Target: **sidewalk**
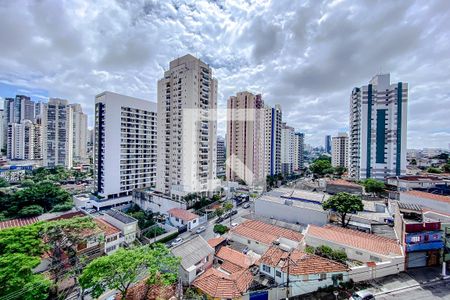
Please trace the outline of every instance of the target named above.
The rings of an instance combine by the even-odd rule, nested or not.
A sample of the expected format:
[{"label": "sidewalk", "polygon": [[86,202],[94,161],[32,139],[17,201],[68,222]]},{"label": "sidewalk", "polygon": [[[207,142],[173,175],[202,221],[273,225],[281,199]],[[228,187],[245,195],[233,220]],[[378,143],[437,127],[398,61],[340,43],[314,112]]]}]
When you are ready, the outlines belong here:
[{"label": "sidewalk", "polygon": [[441,265],[436,267],[429,267],[413,269],[400,273],[396,275],[387,276],[382,278],[370,281],[369,283],[372,287],[368,288],[374,295],[379,295],[398,290],[409,288],[413,286],[417,286],[423,284],[441,280]]}]

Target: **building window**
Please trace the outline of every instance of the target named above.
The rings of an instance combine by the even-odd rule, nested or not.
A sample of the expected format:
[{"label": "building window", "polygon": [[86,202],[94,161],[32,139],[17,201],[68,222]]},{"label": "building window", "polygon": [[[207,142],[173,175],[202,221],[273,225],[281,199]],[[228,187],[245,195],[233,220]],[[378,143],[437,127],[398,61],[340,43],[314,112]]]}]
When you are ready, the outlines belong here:
[{"label": "building window", "polygon": [[267,273],[270,273],[271,272],[271,268],[269,266],[263,265],[263,271]]},{"label": "building window", "polygon": [[319,279],[319,281],[326,280],[327,276],[327,274],[325,273],[321,273]]},{"label": "building window", "polygon": [[381,259],[375,256],[372,256],[371,254],[370,259],[372,261],[377,262],[381,262]]},{"label": "building window", "polygon": [[116,245],[106,248],[106,251],[107,253],[112,251],[116,249]]},{"label": "building window", "polygon": [[281,277],[281,272],[280,271],[276,271],[276,275],[277,277]]}]

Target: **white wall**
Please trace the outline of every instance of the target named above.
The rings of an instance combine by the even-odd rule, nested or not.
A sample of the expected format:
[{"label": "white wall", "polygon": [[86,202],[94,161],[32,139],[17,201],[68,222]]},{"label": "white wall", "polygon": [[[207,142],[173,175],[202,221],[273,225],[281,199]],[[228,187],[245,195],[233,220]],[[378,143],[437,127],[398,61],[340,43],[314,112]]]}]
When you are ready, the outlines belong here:
[{"label": "white wall", "polygon": [[243,236],[238,235],[232,232],[231,232],[229,236],[232,240],[245,245],[251,250],[252,250],[258,254],[262,255],[264,253],[268,250],[269,246],[260,242],[253,240]]},{"label": "white wall", "polygon": [[405,270],[405,262],[403,258],[395,258],[391,261],[388,261],[376,263],[376,267],[369,267],[366,265],[351,268],[349,275],[352,280],[356,282],[362,281],[369,280],[399,273]]},{"label": "white wall", "polygon": [[158,212],[162,214],[167,214],[168,211],[173,208],[178,208],[187,209],[186,203],[178,202],[171,199],[167,197],[162,197],[155,195],[146,195],[149,199],[149,200],[137,197],[133,197],[133,202],[139,206],[142,209],[147,211]]},{"label": "white wall", "polygon": [[423,206],[443,212],[450,213],[450,205],[447,203],[439,201],[432,200],[427,198],[419,197],[405,193],[400,193],[399,200],[406,203],[415,204]]}]

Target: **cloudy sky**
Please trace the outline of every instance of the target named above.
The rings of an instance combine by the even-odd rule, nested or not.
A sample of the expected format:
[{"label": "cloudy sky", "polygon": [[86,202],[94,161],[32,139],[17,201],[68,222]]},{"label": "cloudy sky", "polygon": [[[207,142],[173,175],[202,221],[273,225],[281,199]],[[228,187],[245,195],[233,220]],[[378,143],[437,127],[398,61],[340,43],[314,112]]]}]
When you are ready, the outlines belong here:
[{"label": "cloudy sky", "polygon": [[[156,83],[172,59],[190,52],[211,65],[219,82],[219,107],[225,107],[227,97],[243,89],[262,94],[266,104],[282,104],[284,121],[307,134],[307,143],[322,146],[325,134],[334,134],[347,128],[349,96],[353,87],[366,84],[375,73],[390,72],[392,81],[409,82],[408,148],[437,147],[449,148],[450,138],[450,1],[315,1],[280,0],[268,1],[185,1],[89,0],[19,1],[0,1],[0,97],[13,96],[16,92],[32,95],[35,100],[58,97],[83,104],[85,111],[92,117],[94,95],[107,90],[156,101]],[[221,121],[219,132],[224,135],[224,127]]]}]

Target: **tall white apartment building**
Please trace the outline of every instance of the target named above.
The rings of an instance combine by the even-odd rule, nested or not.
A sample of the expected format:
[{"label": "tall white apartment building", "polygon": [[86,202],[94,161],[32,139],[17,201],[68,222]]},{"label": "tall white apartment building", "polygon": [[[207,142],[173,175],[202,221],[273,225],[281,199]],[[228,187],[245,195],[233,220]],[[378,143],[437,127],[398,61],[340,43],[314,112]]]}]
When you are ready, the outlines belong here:
[{"label": "tall white apartment building", "polygon": [[332,139],[331,162],[333,167],[341,167],[348,168],[348,160],[349,156],[348,153],[349,143],[349,139],[347,133],[338,133],[338,136],[332,137]]},{"label": "tall white apartment building", "polygon": [[0,151],[7,148],[6,145],[7,141],[6,134],[7,136],[7,131],[5,136],[4,132],[5,134],[5,126],[7,126],[6,122],[5,121],[5,114],[3,109],[0,109]]},{"label": "tall white apartment building", "polygon": [[33,124],[33,122],[29,120],[23,120],[22,123],[8,123],[8,135],[7,158],[14,160],[37,160],[42,158],[42,138],[41,131],[42,129],[40,124]]},{"label": "tall white apartment building", "polygon": [[407,112],[408,92],[408,84],[401,82],[390,84],[390,74],[382,74],[373,77],[368,85],[353,89],[350,100],[349,169],[349,177],[357,179],[373,178],[383,180],[387,177],[405,175],[406,171]]},{"label": "tall white apartment building", "polygon": [[294,171],[298,171],[304,168],[304,133],[298,132],[296,132],[294,138],[294,158],[293,167]]},{"label": "tall white apartment building", "polygon": [[55,167],[53,166],[61,165],[71,169],[73,162],[73,124],[72,107],[69,105],[67,100],[55,98],[50,98],[46,108],[46,112],[43,113],[44,117],[42,124],[44,128],[43,147],[43,152],[44,166]]},{"label": "tall white apartment building", "polygon": [[87,158],[87,130],[88,132],[87,123],[87,114],[83,113],[82,108],[80,104],[71,104],[72,111],[73,127],[73,155],[74,161],[80,162],[84,162]]},{"label": "tall white apartment building", "polygon": [[11,143],[13,143],[12,141],[8,141],[8,125],[11,123],[21,123],[26,120],[34,121],[35,114],[34,113],[34,103],[30,97],[22,95],[17,95],[13,98],[4,98],[4,113],[3,124],[2,122],[3,127],[1,132],[3,136],[3,145],[6,146]]},{"label": "tall white apartment building", "polygon": [[265,110],[265,159],[266,167],[265,165],[266,175],[273,176],[281,173],[281,141],[282,119],[282,113],[280,105],[275,105],[275,107],[271,107],[266,104],[264,108]]},{"label": "tall white apartment building", "polygon": [[294,128],[286,125],[286,123],[282,123],[281,136],[281,168],[282,168],[281,172],[284,176],[289,175],[293,173],[294,161],[295,136],[295,132]]},{"label": "tall white apartment building", "polygon": [[119,198],[123,202],[132,201],[132,190],[154,186],[156,181],[157,137],[157,112],[156,103],[106,91],[96,96],[95,103],[94,172],[94,183],[96,192],[107,200]]},{"label": "tall white apartment building", "polygon": [[218,182],[216,174],[217,158],[216,140],[217,124],[217,80],[213,78],[212,69],[204,62],[189,54],[170,62],[170,67],[158,82],[158,161],[156,190],[168,195],[176,200],[180,200],[188,194],[193,193],[205,195],[210,194],[218,188]]},{"label": "tall white apartment building", "polygon": [[217,138],[217,169],[216,174],[217,172],[217,177],[222,177],[226,176],[225,168],[226,158],[226,153],[225,140],[223,137],[219,136]]},{"label": "tall white apartment building", "polygon": [[264,104],[260,94],[256,95],[249,92],[240,92],[235,96],[231,96],[228,101],[227,108],[227,128],[228,146],[226,172],[228,180],[233,181],[243,180],[248,186],[260,186],[264,185],[266,176],[265,163],[265,113]]}]

